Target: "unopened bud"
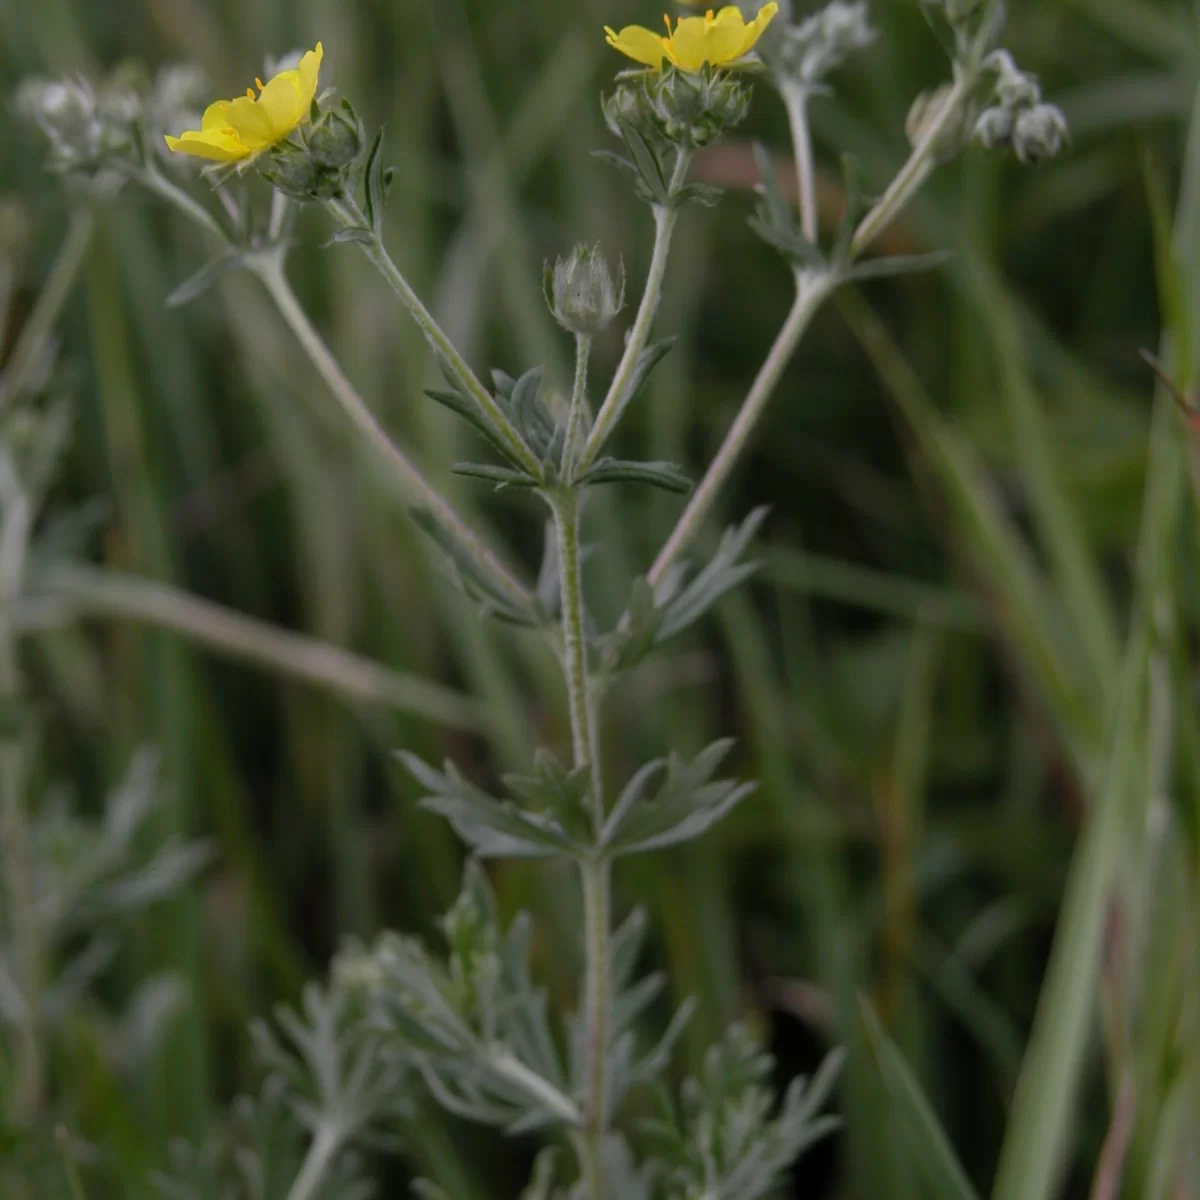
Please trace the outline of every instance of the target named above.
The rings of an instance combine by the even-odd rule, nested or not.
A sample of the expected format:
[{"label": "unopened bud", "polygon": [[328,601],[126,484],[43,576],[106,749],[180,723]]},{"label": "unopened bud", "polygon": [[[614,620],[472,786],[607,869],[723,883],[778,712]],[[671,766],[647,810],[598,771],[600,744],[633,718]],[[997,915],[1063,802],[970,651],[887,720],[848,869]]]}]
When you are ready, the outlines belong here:
[{"label": "unopened bud", "polygon": [[348,102],[343,101],[342,105],[324,113],[308,131],[305,139],[314,162],[320,167],[334,170],[348,166],[362,154],[366,145],[365,131],[361,121]]},{"label": "unopened bud", "polygon": [[1040,104],[1023,112],[1017,117],[1012,134],[1012,145],[1017,156],[1023,163],[1036,162],[1055,157],[1061,150],[1068,136],[1068,127],[1064,116],[1058,108],[1049,104]]},{"label": "unopened bud", "polygon": [[547,263],[545,285],[547,302],[554,317],[566,330],[581,335],[592,336],[604,330],[623,308],[625,283],[623,267],[620,273],[620,283],[615,282],[606,262],[597,248],[578,245],[567,259],[559,258],[552,268]]},{"label": "unopened bud", "polygon": [[1009,144],[1012,137],[1015,116],[1011,110],[1003,107],[993,107],[984,111],[977,121],[974,130],[974,136],[986,150]]},{"label": "unopened bud", "polygon": [[906,122],[906,132],[910,143],[914,148],[922,143],[936,126],[937,132],[929,151],[938,163],[949,161],[962,149],[972,124],[972,111],[966,104],[959,104],[953,112],[945,113],[946,104],[954,103],[950,84],[920,93],[910,108]]}]

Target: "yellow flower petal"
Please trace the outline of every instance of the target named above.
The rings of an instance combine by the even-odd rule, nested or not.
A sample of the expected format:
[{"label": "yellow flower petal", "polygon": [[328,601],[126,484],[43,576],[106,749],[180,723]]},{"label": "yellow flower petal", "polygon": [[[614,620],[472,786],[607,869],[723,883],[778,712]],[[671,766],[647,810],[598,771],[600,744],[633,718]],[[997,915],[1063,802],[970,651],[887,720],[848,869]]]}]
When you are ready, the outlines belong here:
[{"label": "yellow flower petal", "polygon": [[165,141],[170,150],[191,156],[219,162],[234,162],[249,156],[251,151],[232,131],[224,132],[214,129],[202,131],[188,131],[178,138],[167,135]]},{"label": "yellow flower petal", "polygon": [[648,29],[638,26],[627,26],[618,33],[609,27],[605,27],[606,40],[608,45],[636,61],[657,70],[661,69],[664,52],[665,39]]},{"label": "yellow flower petal", "polygon": [[214,102],[205,110],[199,131],[187,131],[178,138],[167,137],[167,145],[173,151],[218,161],[235,161],[249,157],[285,138],[299,125],[308,119],[311,104],[316,93],[323,48],[319,41],[314,50],[305,53],[297,67],[279,72],[264,85],[259,85],[260,96],[254,97],[252,89],[247,96]]},{"label": "yellow flower petal", "polygon": [[746,35],[741,47],[738,57],[743,56],[751,50],[778,12],[779,6],[773,0],[761,9],[753,20],[746,28]]},{"label": "yellow flower petal", "polygon": [[740,9],[729,5],[720,11],[715,18],[705,18],[706,57],[709,63],[714,66],[722,65],[740,58],[745,51],[744,46],[747,31]]},{"label": "yellow flower petal", "polygon": [[694,72],[698,71],[708,59],[708,17],[687,17],[678,21],[674,31],[665,46],[667,56],[675,66],[685,71]]}]

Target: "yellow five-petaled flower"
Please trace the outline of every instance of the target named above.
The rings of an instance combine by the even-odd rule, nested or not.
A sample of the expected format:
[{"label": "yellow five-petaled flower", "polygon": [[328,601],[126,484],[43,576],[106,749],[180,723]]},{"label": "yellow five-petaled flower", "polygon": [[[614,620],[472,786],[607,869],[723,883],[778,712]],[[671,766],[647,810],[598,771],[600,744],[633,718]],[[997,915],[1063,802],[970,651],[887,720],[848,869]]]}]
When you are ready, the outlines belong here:
[{"label": "yellow five-petaled flower", "polygon": [[706,62],[715,67],[727,65],[741,58],[751,50],[778,11],[778,3],[771,2],[762,7],[755,18],[747,25],[739,8],[730,4],[715,14],[711,9],[704,16],[678,19],[672,31],[670,17],[665,18],[668,34],[664,37],[640,26],[627,26],[618,33],[607,26],[605,31],[608,44],[630,58],[654,70],[661,70],[664,58],[681,70],[697,73]]},{"label": "yellow five-petaled flower", "polygon": [[186,131],[178,138],[167,135],[166,141],[170,150],[218,162],[236,162],[250,158],[285,138],[308,117],[316,89],[323,48],[319,41],[314,50],[305,53],[296,68],[279,72],[264,85],[256,79],[260,94],[256,98],[251,88],[244,97],[214,102],[203,114],[200,130]]}]

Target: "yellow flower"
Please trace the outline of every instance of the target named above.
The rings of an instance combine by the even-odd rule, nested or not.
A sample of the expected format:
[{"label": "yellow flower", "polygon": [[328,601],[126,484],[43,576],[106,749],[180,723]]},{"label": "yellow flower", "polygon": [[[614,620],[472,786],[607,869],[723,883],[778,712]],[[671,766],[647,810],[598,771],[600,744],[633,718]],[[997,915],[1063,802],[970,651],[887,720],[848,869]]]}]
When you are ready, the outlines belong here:
[{"label": "yellow flower", "polygon": [[711,9],[702,17],[689,17],[678,20],[672,32],[669,16],[665,18],[668,36],[663,37],[644,27],[628,26],[617,32],[609,27],[604,28],[608,44],[632,59],[654,70],[660,70],[664,57],[681,70],[697,73],[706,62],[715,67],[727,65],[741,58],[751,50],[778,11],[778,3],[772,2],[765,5],[750,24],[746,23],[739,8],[730,4],[715,14]]},{"label": "yellow flower", "polygon": [[319,41],[314,50],[304,53],[297,68],[279,72],[264,85],[256,79],[260,94],[257,98],[250,88],[245,97],[214,102],[203,114],[200,130],[187,131],[177,138],[168,135],[165,139],[170,150],[218,162],[235,162],[252,157],[286,137],[308,117],[316,89],[324,49]]}]

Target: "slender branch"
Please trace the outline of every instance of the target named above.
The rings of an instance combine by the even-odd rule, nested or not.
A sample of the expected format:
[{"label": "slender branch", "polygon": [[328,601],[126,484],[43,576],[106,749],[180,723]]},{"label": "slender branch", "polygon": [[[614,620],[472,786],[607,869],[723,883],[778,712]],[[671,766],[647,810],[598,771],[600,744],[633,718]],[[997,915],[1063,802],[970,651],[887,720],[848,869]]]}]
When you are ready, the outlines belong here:
[{"label": "slender branch", "polygon": [[576,364],[574,384],[567,428],[564,440],[562,467],[563,473],[568,482],[573,481],[578,450],[577,443],[587,412],[587,375],[592,338],[589,334],[576,334]]},{"label": "slender branch", "polygon": [[502,592],[522,607],[530,602],[530,593],[466,524],[450,504],[424,476],[414,462],[391,440],[345,374],[312,325],[287,281],[280,256],[267,254],[254,260],[254,269],[262,280],[284,319],[348,417],[366,436],[373,449],[393,469],[393,476],[409,500],[426,509],[437,523],[475,562]]},{"label": "slender branch", "polygon": [[[397,672],[328,643],[262,622],[175,588],[108,570],[74,565],[58,564],[32,576],[28,590],[34,607],[33,619],[26,624],[31,631],[39,628],[38,603],[49,606],[54,623],[91,615],[137,621],[182,635],[230,657],[262,666],[278,674],[335,690],[350,699],[376,705],[385,705],[455,728],[478,731],[482,719],[474,704],[461,694],[412,675]],[[22,614],[18,611],[15,624],[24,632]]]},{"label": "slender branch", "polygon": [[932,172],[936,164],[935,148],[974,84],[975,74],[956,70],[956,80],[946,95],[936,118],[928,122],[909,158],[876,204],[865,216],[854,234],[851,245],[851,259],[859,257],[899,215]]},{"label": "slender branch", "polygon": [[[654,207],[655,240],[644,292],[634,324],[627,339],[626,346],[608,392],[586,441],[579,466],[584,471],[594,462],[621,418],[628,403],[638,361],[647,343],[660,304],[667,263],[678,211],[674,206],[660,207]],[[669,186],[669,194],[674,195],[683,184],[690,161],[689,154],[679,152]]]},{"label": "slender branch", "polygon": [[11,612],[22,590],[33,511],[6,448],[0,445],[0,509],[4,515],[0,527],[0,703],[6,728],[0,736],[0,853],[15,956],[16,978],[25,1011],[17,1032],[16,1058],[9,1116],[21,1124],[36,1116],[42,1102],[43,1076],[40,1030],[41,950],[32,880],[32,856],[25,802],[25,755],[17,720],[23,688]]},{"label": "slender branch", "polygon": [[651,585],[656,586],[691,543],[710,511],[718,494],[745,448],[806,328],[834,285],[829,276],[797,274],[797,295],[791,310],[757,377],[724,441],[668,540],[660,552],[648,576]]},{"label": "slender branch", "polygon": [[343,1136],[337,1128],[322,1123],[317,1129],[310,1144],[309,1150],[301,1169],[287,1195],[287,1200],[312,1200],[325,1178],[341,1147]]},{"label": "slender branch", "polygon": [[[373,236],[359,247],[382,274],[423,332],[438,356],[443,360],[493,425],[515,460],[536,479],[541,479],[542,465],[491,393],[482,384],[400,271],[379,239]],[[352,198],[343,196],[326,201],[326,208],[344,228],[361,229],[367,227],[366,218]]]},{"label": "slender branch", "polygon": [[0,379],[0,412],[20,393],[31,370],[36,364],[56,323],[88,251],[94,227],[94,217],[90,209],[79,209],[73,214],[60,252],[33,309],[23,327]]},{"label": "slender branch", "polygon": [[231,241],[225,230],[212,214],[184,190],[169,180],[158,169],[133,166],[116,162],[118,167],[149,190],[172,205],[223,244],[228,245]]},{"label": "slender branch", "polygon": [[819,227],[814,158],[808,115],[809,89],[802,84],[790,82],[783,86],[782,95],[787,112],[793,141],[802,232],[808,242],[816,246],[819,236]]}]

